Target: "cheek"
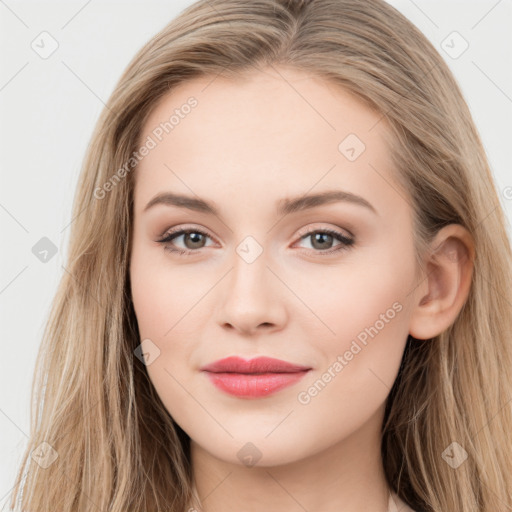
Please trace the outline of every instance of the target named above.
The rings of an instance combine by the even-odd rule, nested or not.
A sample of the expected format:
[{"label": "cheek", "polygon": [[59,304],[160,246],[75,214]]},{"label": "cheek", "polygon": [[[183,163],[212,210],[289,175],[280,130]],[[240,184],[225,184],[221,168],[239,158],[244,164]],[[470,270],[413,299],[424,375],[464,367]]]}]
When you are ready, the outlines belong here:
[{"label": "cheek", "polygon": [[155,250],[141,245],[134,247],[130,267],[131,293],[141,338],[154,338],[164,341],[172,336],[174,327],[187,313],[193,304],[198,302],[207,284],[190,278],[181,266],[171,263],[169,256],[163,248]]},{"label": "cheek", "polygon": [[355,391],[380,381],[369,370],[373,370],[386,385],[392,385],[397,372],[409,330],[409,313],[412,297],[410,293],[414,287],[414,260],[412,251],[394,250],[392,244],[386,244],[381,251],[372,251],[371,257],[360,253],[338,267],[328,267],[320,268],[303,280],[300,288],[296,288],[298,296],[305,297],[311,313],[296,316],[301,323],[301,330],[307,334],[307,338],[315,341],[315,349],[320,353],[323,364],[322,372],[332,367],[341,355],[343,370],[337,364],[338,372],[330,371],[345,377],[336,379]]},{"label": "cheek", "polygon": [[187,400],[180,384],[188,380],[189,365],[201,325],[209,316],[203,315],[199,302],[201,298],[212,285],[208,279],[195,279],[180,267],[168,261],[168,256],[163,249],[157,251],[138,246],[134,246],[130,267],[131,293],[141,341],[151,339],[150,347],[159,354],[146,368],[151,381],[167,408],[171,411]]},{"label": "cheek", "polygon": [[151,255],[135,248],[130,267],[131,293],[141,341],[153,355],[151,363],[146,365],[148,376],[165,407],[173,415],[181,416],[182,405],[187,403],[187,397],[179,383],[187,381],[185,362],[189,360],[190,344],[179,342],[184,339],[193,339],[193,332],[186,332],[187,322],[179,320],[186,314],[186,306],[192,302],[183,298],[183,288],[185,283],[180,282],[180,273],[175,271],[170,275],[166,275],[166,267],[151,260]]},{"label": "cheek", "polygon": [[414,269],[412,253],[395,251],[391,246],[385,246],[380,250],[372,248],[365,252],[355,253],[336,266],[311,267],[306,277],[289,276],[289,280],[294,280],[296,285],[294,289],[304,298],[313,313],[325,324],[324,333],[328,335],[331,330],[331,339],[335,340],[338,336],[354,335],[356,331],[371,325],[398,301],[403,304],[414,287]]},{"label": "cheek", "polygon": [[[322,287],[316,288],[309,304],[328,327],[312,317],[302,325],[302,330],[311,336],[315,330],[315,348],[321,356],[322,363],[310,377],[301,384],[296,399],[296,411],[303,430],[322,432],[324,445],[328,446],[341,437],[350,435],[377,414],[382,413],[384,404],[398,372],[408,333],[407,295],[410,291],[408,283],[413,277],[413,268],[404,260],[396,259],[391,254],[374,267],[364,264],[347,266],[345,270],[339,268]],[[396,279],[395,268],[402,268],[401,279]]]}]

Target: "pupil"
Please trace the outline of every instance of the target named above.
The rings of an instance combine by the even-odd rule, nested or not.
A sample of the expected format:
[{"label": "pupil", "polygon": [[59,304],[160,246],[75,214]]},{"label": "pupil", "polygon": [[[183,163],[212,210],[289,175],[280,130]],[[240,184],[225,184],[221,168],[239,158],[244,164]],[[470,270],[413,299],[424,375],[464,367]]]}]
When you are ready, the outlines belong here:
[{"label": "pupil", "polygon": [[[321,245],[322,243],[322,238],[326,237],[328,242],[332,241],[332,235],[331,235],[324,233],[317,233],[314,237],[314,241],[313,245],[315,248],[315,245],[319,240],[320,244]],[[321,249],[322,249],[326,248],[321,246],[319,247]]]},{"label": "pupil", "polygon": [[194,247],[195,249],[195,244],[201,243],[202,234],[198,233],[188,233],[187,236],[192,240],[192,244],[194,245],[193,249]]}]

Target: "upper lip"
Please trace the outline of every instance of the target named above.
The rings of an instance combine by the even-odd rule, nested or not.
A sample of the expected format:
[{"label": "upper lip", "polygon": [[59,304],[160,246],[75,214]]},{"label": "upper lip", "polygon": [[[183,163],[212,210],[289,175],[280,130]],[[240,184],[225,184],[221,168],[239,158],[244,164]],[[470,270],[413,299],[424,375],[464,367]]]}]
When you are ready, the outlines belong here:
[{"label": "upper lip", "polygon": [[216,373],[222,373],[226,372],[250,374],[259,373],[290,373],[310,370],[311,367],[304,366],[273,358],[263,356],[247,360],[237,356],[233,356],[218,360],[201,368],[201,370]]}]

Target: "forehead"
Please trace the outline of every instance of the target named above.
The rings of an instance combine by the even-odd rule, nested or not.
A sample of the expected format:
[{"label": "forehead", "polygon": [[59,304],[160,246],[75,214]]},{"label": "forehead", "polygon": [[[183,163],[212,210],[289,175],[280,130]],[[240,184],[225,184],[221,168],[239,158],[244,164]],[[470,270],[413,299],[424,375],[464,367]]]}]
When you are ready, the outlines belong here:
[{"label": "forehead", "polygon": [[304,193],[314,187],[320,189],[342,186],[347,189],[370,197],[382,194],[383,183],[390,178],[390,156],[382,136],[387,127],[380,114],[369,108],[360,100],[340,87],[308,73],[293,69],[273,67],[245,74],[237,79],[207,76],[182,83],[159,101],[144,125],[140,141],[154,140],[155,145],[137,165],[136,206],[139,210],[153,195],[165,189],[175,189],[205,197],[222,188],[227,199],[231,193],[244,194],[249,203],[252,197],[255,205],[261,201],[261,194],[267,197],[275,190],[279,197]]}]

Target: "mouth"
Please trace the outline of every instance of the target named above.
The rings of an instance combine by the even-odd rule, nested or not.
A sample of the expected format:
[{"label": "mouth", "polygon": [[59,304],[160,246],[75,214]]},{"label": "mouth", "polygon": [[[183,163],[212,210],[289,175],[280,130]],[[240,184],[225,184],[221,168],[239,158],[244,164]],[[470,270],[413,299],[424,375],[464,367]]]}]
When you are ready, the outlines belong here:
[{"label": "mouth", "polygon": [[218,389],[228,394],[242,398],[261,398],[275,393],[298,382],[309,372],[311,368],[268,357],[260,357],[247,361],[238,357],[230,357],[215,362],[202,368],[201,369]]}]

